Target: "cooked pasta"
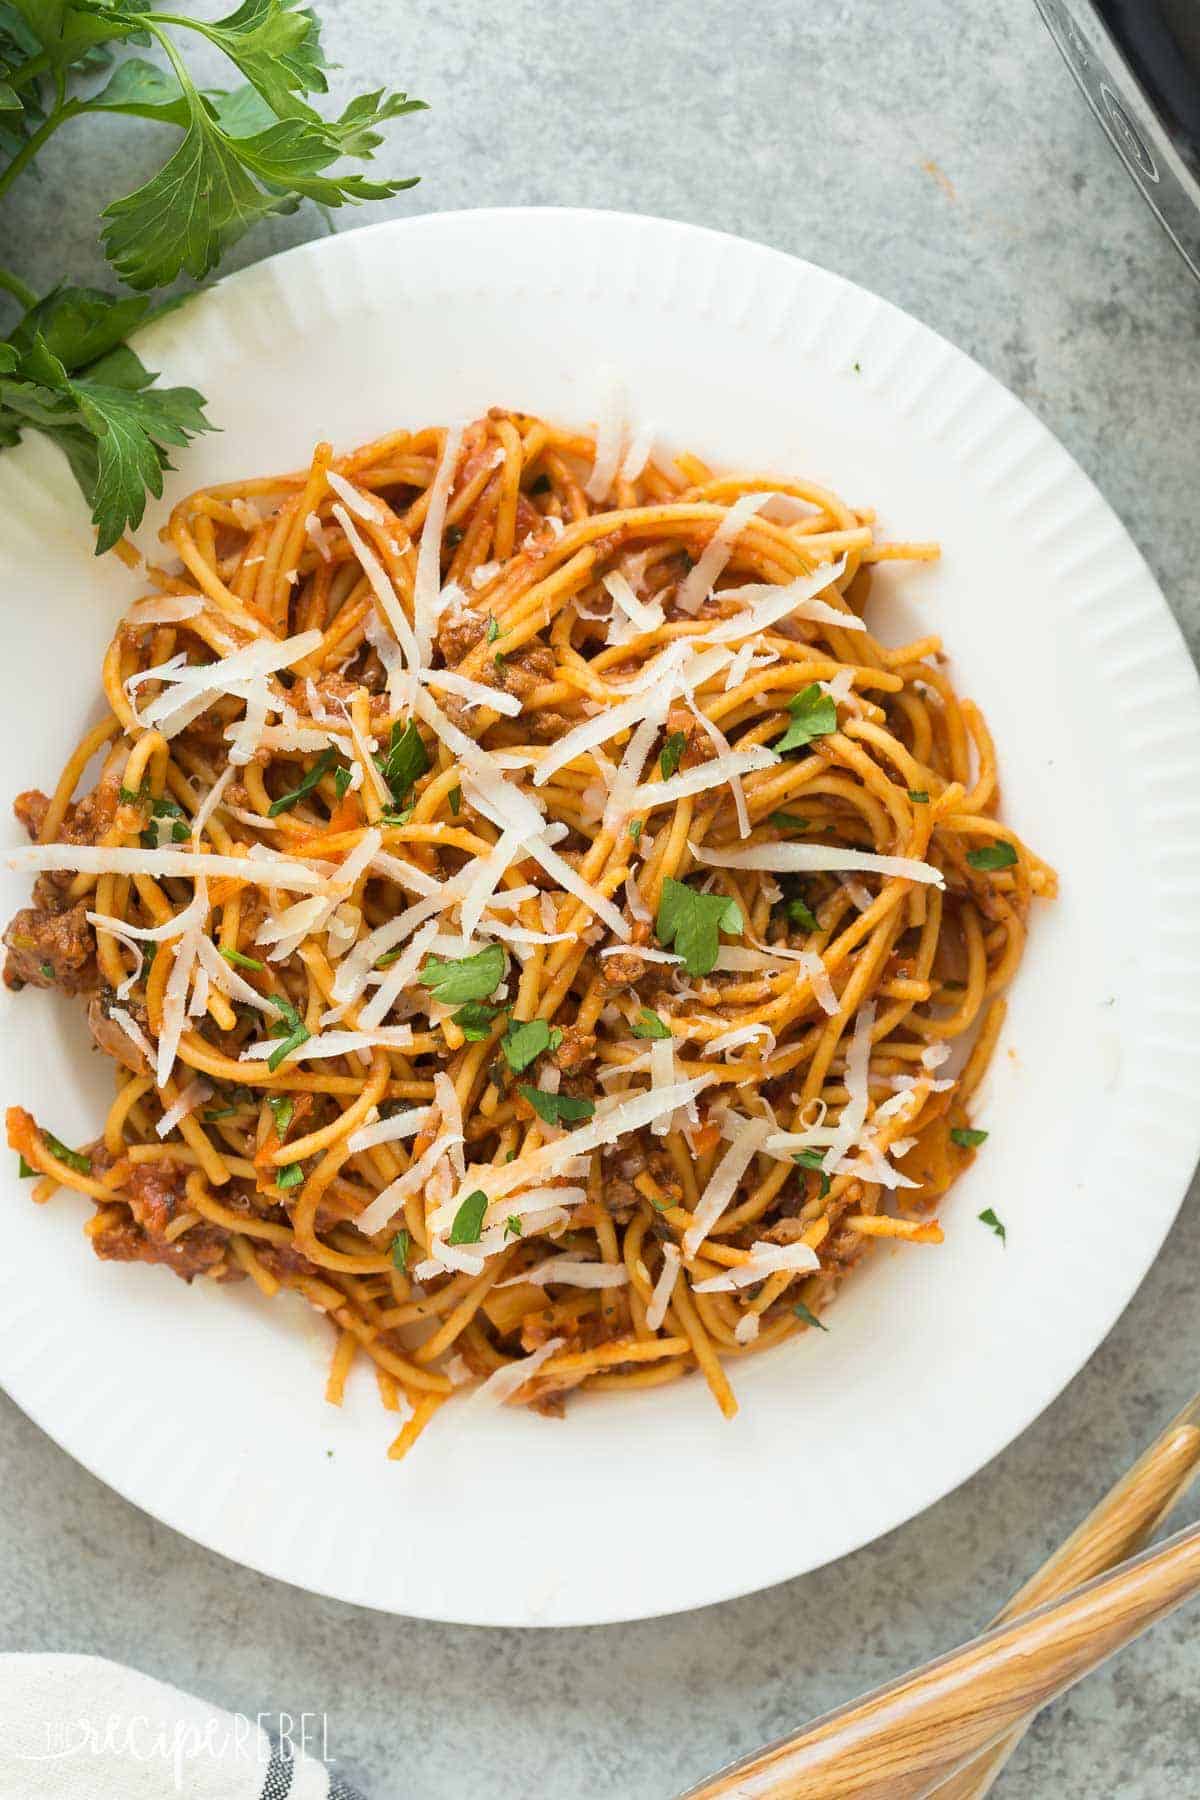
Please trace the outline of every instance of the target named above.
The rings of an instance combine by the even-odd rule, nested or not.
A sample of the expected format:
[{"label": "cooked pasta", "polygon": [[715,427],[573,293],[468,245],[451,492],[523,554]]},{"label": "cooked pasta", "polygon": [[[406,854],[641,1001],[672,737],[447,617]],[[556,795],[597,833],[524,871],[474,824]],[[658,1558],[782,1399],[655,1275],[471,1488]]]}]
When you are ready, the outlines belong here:
[{"label": "cooked pasta", "polygon": [[96,1203],[87,1230],[97,1255],[300,1294],[330,1319],[334,1405],[356,1362],[373,1364],[384,1409],[404,1416],[391,1453],[401,1457],[455,1389],[555,1412],[569,1389],[633,1394],[697,1370],[730,1416],[733,1364],[812,1327],[871,1242],[940,1243],[936,1207],[982,1141],[969,1109],[997,1041],[1033,898],[1054,893],[1054,874],[997,816],[997,759],[980,710],[953,689],[936,636],[889,648],[862,619],[878,562],[933,560],[936,545],[878,541],[874,515],[805,480],[713,471],[692,454],[646,454],[611,420],[593,438],[499,409],[463,428],[398,431],[339,460],[321,443],[306,471],[209,488],[178,504],[162,534],[172,559],[121,621],[102,666],[107,717],[81,737],[52,796],[28,792],[15,805],[34,842],[9,860],[38,873],[32,903],[8,926],[6,981],[85,995],[92,1036],[116,1062],[117,1093],[100,1136],[76,1151],[14,1106],[8,1134],[42,1201],[62,1185]]}]

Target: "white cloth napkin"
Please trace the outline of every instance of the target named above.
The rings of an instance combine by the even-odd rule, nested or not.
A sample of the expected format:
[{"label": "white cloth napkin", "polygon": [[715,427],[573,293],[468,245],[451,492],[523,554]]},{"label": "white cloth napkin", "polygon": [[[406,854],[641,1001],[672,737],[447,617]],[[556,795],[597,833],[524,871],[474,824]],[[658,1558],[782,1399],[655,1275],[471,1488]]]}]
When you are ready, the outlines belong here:
[{"label": "white cloth napkin", "polygon": [[325,1739],[320,1715],[233,1715],[129,1668],[86,1655],[0,1655],[0,1800],[339,1800],[362,1800],[321,1759]]}]

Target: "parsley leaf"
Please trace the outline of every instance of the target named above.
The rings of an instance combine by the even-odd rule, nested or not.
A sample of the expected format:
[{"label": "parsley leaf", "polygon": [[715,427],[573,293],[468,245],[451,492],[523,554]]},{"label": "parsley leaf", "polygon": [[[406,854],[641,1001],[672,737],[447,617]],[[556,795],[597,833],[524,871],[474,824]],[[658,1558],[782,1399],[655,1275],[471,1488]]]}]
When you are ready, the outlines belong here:
[{"label": "parsley leaf", "polygon": [[669,1039],[672,1035],[669,1027],[656,1012],[646,1007],[642,1007],[636,1020],[631,1024],[631,1030],[634,1036],[640,1039],[659,1040]]},{"label": "parsley leaf", "polygon": [[769,816],[769,823],[777,829],[803,831],[809,829],[810,821],[806,818],[783,811],[774,811]]},{"label": "parsley leaf", "polygon": [[635,819],[628,824],[627,831],[628,835],[635,843],[640,837],[643,829],[644,821],[640,819]]},{"label": "parsley leaf", "polygon": [[493,643],[500,637],[500,627],[498,622],[494,616],[489,615],[485,635],[485,641],[489,644]]},{"label": "parsley leaf", "polygon": [[566,1094],[553,1094],[525,1084],[520,1084],[519,1091],[543,1121],[550,1124],[575,1123],[590,1119],[595,1113],[594,1103],[587,1099],[579,1098]]},{"label": "parsley leaf", "polygon": [[786,901],[785,912],[788,920],[813,933],[821,928],[816,917],[804,901],[797,897]]},{"label": "parsley leaf", "polygon": [[121,279],[138,290],[168,285],[184,270],[200,281],[253,224],[271,214],[293,212],[304,196],[330,207],[387,197],[413,184],[412,180],[371,182],[359,173],[333,175],[326,172],[343,156],[368,158],[381,140],[374,126],[419,108],[422,103],[378,90],[353,100],[337,120],[327,120],[289,95],[285,56],[297,48],[284,37],[306,18],[291,10],[291,0],[250,0],[215,27],[173,15],[168,22],[202,32],[242,66],[261,98],[253,100],[242,91],[215,101],[197,90],[174,43],[152,12],[136,16],[135,23],[149,30],[166,52],[181,89],[176,123],[184,125],[185,137],[168,161],[141,188],[105,208],[104,250]]},{"label": "parsley leaf", "polygon": [[392,724],[389,748],[386,757],[379,760],[379,767],[398,807],[403,807],[410,791],[417,781],[430,767],[429,756],[416,724],[411,720],[402,728],[397,720]]},{"label": "parsley leaf", "polygon": [[320,782],[330,771],[336,759],[336,753],[331,746],[323,752],[304,775],[297,786],[273,801],[268,810],[268,816],[273,818],[292,808],[314,791]]},{"label": "parsley leaf", "polygon": [[18,1174],[20,1179],[27,1179],[35,1177],[38,1172],[29,1165],[23,1155],[19,1154],[18,1163]]},{"label": "parsley leaf", "polygon": [[819,1197],[823,1198],[829,1193],[831,1184],[829,1175],[823,1170],[824,1151],[813,1149],[796,1152],[793,1158],[794,1162],[803,1167],[819,1174],[820,1180]]},{"label": "parsley leaf", "polygon": [[457,817],[460,812],[462,801],[462,786],[456,786],[448,793],[448,803],[452,816]]},{"label": "parsley leaf", "polygon": [[523,1234],[523,1224],[519,1215],[510,1215],[506,1220],[503,1235],[504,1239],[510,1236],[520,1238]]},{"label": "parsley leaf", "polygon": [[467,1041],[476,1042],[485,1040],[490,1034],[493,1022],[504,1008],[475,1001],[462,1007],[452,1015],[452,1021],[459,1029]]},{"label": "parsley leaf", "polygon": [[719,932],[723,930],[738,935],[744,930],[741,912],[736,902],[721,894],[702,894],[668,876],[663,884],[656,922],[656,933],[661,944],[672,945],[682,957],[685,971],[692,975],[707,974],[714,968],[719,950]]},{"label": "parsley leaf", "polygon": [[76,1172],[85,1175],[90,1175],[92,1167],[90,1157],[71,1148],[47,1131],[43,1131],[42,1136],[45,1146],[55,1158]]},{"label": "parsley leaf", "polygon": [[979,1147],[987,1140],[989,1133],[985,1130],[962,1128],[951,1128],[949,1135],[952,1142],[959,1147],[971,1149]]},{"label": "parsley leaf", "polygon": [[1017,853],[1011,844],[1006,841],[997,841],[967,852],[966,861],[972,868],[988,871],[1001,870],[1013,866],[1017,861]]},{"label": "parsley leaf", "polygon": [[276,1133],[282,1141],[291,1123],[295,1111],[294,1098],[290,1095],[270,1095],[266,1098],[274,1120]]},{"label": "parsley leaf", "polygon": [[476,1243],[481,1239],[483,1221],[488,1205],[487,1195],[481,1190],[476,1190],[467,1196],[458,1208],[447,1239],[448,1244],[453,1245]]},{"label": "parsley leaf", "polygon": [[827,1333],[829,1329],[802,1302],[794,1302],[793,1307],[793,1312],[806,1326],[813,1327]]},{"label": "parsley leaf", "polygon": [[411,1237],[408,1229],[401,1229],[394,1236],[391,1247],[391,1258],[394,1266],[402,1273],[406,1272],[411,1245]]},{"label": "parsley leaf", "polygon": [[977,1215],[978,1219],[990,1228],[1006,1247],[1007,1232],[1006,1227],[1000,1220],[992,1208],[988,1208]]},{"label": "parsley leaf", "polygon": [[278,1068],[291,1051],[307,1041],[311,1035],[294,1005],[283,995],[271,995],[270,1002],[282,1016],[270,1025],[268,1035],[285,1040],[267,1057],[267,1067],[272,1073]]},{"label": "parsley leaf", "polygon": [[505,957],[501,945],[493,944],[472,955],[461,959],[447,960],[431,957],[418,975],[419,984],[429,987],[438,1001],[446,1005],[485,999],[496,990],[505,973]]},{"label": "parsley leaf", "polygon": [[929,791],[908,789],[907,792],[908,797],[912,803],[916,804],[927,805],[930,801]]},{"label": "parsley leaf", "polygon": [[521,1072],[544,1051],[557,1049],[562,1041],[562,1031],[556,1028],[552,1029],[544,1019],[536,1018],[529,1021],[512,1021],[500,1043],[500,1048],[510,1068],[515,1072]]},{"label": "parsley leaf", "polygon": [[349,765],[340,762],[333,771],[334,779],[335,795],[339,803],[344,799],[353,778],[353,771]]},{"label": "parsley leaf", "polygon": [[285,1191],[302,1184],[304,1179],[303,1166],[297,1162],[282,1166],[277,1172],[275,1182],[276,1187]]},{"label": "parsley leaf", "polygon": [[66,454],[74,476],[90,503],[97,532],[97,554],[113,546],[128,525],[136,527],[143,517],[147,492],[161,498],[169,448],[185,446],[192,436],[209,429],[200,395],[190,388],[153,389],[154,378],[132,351],[118,346],[77,371],[69,369],[36,329],[27,341],[0,345],[0,444],[16,442],[22,429],[31,426],[53,439]]},{"label": "parsley leaf", "polygon": [[801,748],[817,738],[836,731],[837,727],[836,705],[832,697],[823,691],[817,683],[813,683],[791,698],[788,704],[791,722],[783,736],[771,747],[780,754],[792,749]]},{"label": "parsley leaf", "polygon": [[687,734],[681,731],[670,733],[666,739],[659,757],[660,772],[664,781],[670,779],[678,769],[683,755],[687,747]]}]

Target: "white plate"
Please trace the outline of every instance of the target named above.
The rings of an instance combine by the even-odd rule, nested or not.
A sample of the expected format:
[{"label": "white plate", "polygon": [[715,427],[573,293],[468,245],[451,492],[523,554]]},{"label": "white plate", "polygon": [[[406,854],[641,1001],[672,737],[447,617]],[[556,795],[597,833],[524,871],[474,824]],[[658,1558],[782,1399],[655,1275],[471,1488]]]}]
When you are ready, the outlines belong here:
[{"label": "white plate", "polygon": [[[69,1195],[36,1210],[6,1162],[0,1372],[14,1398],[75,1457],[140,1507],[240,1563],[347,1601],[450,1621],[571,1625],[661,1614],[751,1591],[848,1553],[936,1500],[1005,1446],[1079,1370],[1131,1296],[1171,1224],[1197,1154],[1200,1077],[1200,711],[1195,673],[1163,598],[1119,523],[1072,461],[1028,412],[969,360],[919,323],[832,274],[751,244],[655,219],[549,210],[446,214],[311,243],[236,276],[144,335],[143,353],[168,379],[201,386],[223,431],[188,451],[167,498],[205,482],[301,464],[322,435],[346,447],[397,425],[453,420],[501,403],[580,423],[596,417],[609,365],[623,372],[637,414],[722,464],[805,473],[878,510],[885,532],[942,540],[940,567],[892,572],[879,584],[885,633],[944,632],[958,683],[981,703],[998,739],[1008,817],[1062,872],[1062,899],[1039,909],[981,1111],[990,1143],[944,1207],[945,1248],[877,1254],[815,1333],[734,1370],[741,1414],[726,1424],[698,1378],[621,1402],[604,1395],[573,1406],[562,1424],[511,1411],[462,1427],[449,1407],[406,1463],[383,1459],[392,1427],[364,1370],[340,1414],[322,1401],[327,1331],[303,1303],[179,1283],[162,1271],[98,1263],[79,1232],[84,1208]],[[5,600],[5,789],[51,784],[95,701],[100,655],[132,579],[92,557],[79,503],[52,451],[34,440],[0,459],[0,579]],[[76,1006],[26,992],[0,1006],[0,1090],[68,1139],[91,1135],[110,1087]],[[1008,1224],[1007,1251],[975,1216],[990,1205]],[[25,884],[6,876],[4,917],[23,901]]]}]

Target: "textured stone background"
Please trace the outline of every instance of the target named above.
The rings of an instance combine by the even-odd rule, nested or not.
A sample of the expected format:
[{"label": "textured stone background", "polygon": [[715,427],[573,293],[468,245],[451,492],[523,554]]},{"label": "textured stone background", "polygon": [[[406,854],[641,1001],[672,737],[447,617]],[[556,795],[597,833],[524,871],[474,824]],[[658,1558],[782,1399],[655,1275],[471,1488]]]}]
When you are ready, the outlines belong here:
[{"label": "textured stone background", "polygon": [[[390,80],[429,100],[434,110],[397,126],[389,164],[424,176],[395,212],[520,203],[582,204],[656,213],[728,229],[813,258],[886,295],[960,344],[1026,400],[1096,479],[1143,548],[1196,647],[1200,600],[1193,522],[1200,436],[1199,293],[1111,155],[1027,0],[758,0],[580,0],[568,8],[515,0],[404,9],[387,0],[321,0],[340,87]],[[486,1632],[389,1619],[313,1598],[242,1571],[150,1522],[73,1465],[10,1405],[0,1408],[0,1647],[107,1653],[241,1709],[328,1710],[333,1752],[376,1800],[663,1800],[716,1765],[973,1632],[1198,1384],[1196,1285],[1200,1211],[1191,1201],[1150,1277],[1101,1351],[1046,1416],[974,1480],[918,1520],[841,1564],[754,1598],[674,1619],[589,1632]],[[1194,1608],[1156,1631],[1042,1717],[1000,1790],[1010,1796],[1164,1799],[1200,1791],[1191,1694],[1200,1675]],[[101,276],[93,216],[155,167],[156,129],[117,121],[64,133],[0,217],[5,256],[35,280]],[[230,260],[246,261],[322,229],[310,212],[261,231]],[[614,1522],[614,1530],[669,1529],[651,1516]],[[1115,870],[1136,916],[1135,872]]]}]

